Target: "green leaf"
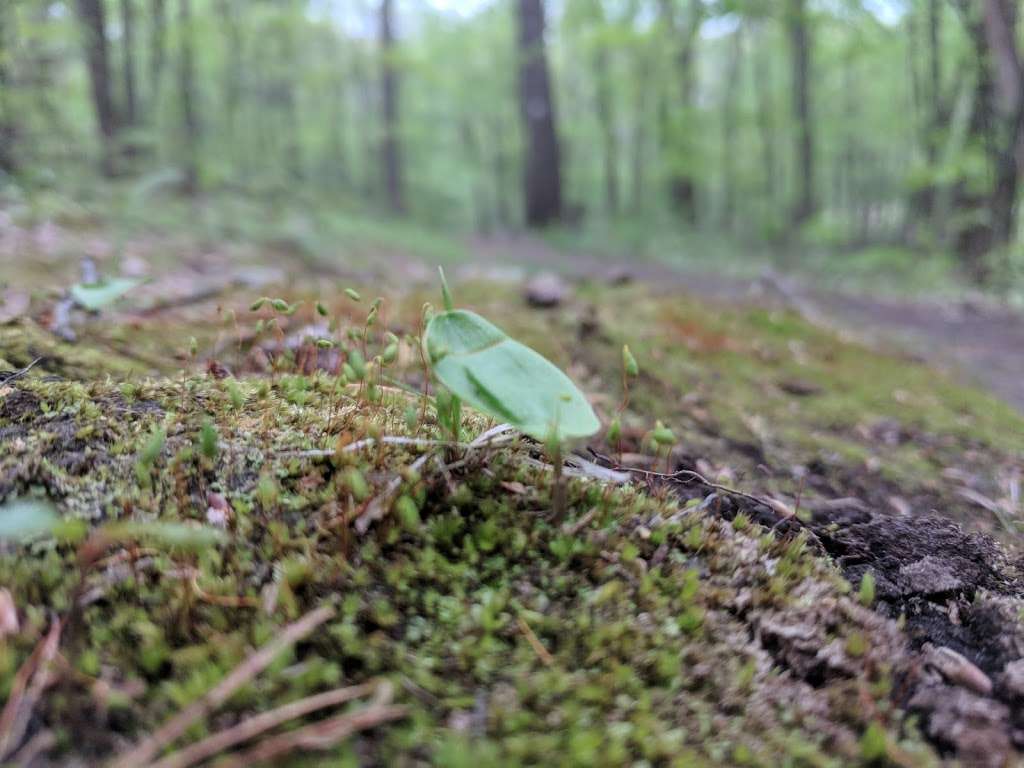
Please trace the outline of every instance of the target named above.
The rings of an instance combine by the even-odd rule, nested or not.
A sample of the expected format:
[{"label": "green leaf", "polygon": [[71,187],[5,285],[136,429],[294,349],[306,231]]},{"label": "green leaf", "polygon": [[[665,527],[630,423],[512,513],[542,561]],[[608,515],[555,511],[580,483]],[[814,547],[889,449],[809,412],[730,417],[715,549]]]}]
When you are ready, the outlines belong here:
[{"label": "green leaf", "polygon": [[98,283],[80,283],[71,287],[70,292],[72,299],[80,306],[91,311],[98,311],[110,305],[138,285],[140,281],[130,278],[110,278]]},{"label": "green leaf", "polygon": [[26,498],[12,500],[0,506],[0,539],[21,541],[52,532],[60,519],[54,504],[47,500]]},{"label": "green leaf", "polygon": [[433,316],[424,334],[425,351],[436,378],[455,395],[484,413],[508,422],[524,433],[540,440],[546,440],[553,436],[560,441],[592,435],[599,429],[600,424],[585,396],[566,375],[534,350],[508,337],[503,331],[472,311],[452,310]]}]

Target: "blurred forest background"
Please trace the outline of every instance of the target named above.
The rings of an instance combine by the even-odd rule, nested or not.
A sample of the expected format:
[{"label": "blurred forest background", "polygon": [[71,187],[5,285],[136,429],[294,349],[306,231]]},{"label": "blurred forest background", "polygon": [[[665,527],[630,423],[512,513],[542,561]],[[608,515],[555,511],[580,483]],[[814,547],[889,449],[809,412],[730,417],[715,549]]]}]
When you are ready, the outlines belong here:
[{"label": "blurred forest background", "polygon": [[1024,76],[1018,0],[66,0],[1,0],[0,22],[0,205],[23,216],[52,216],[92,206],[124,223],[178,215],[178,223],[213,228],[226,237],[270,236],[260,228],[280,227],[311,249],[377,227],[418,247],[457,252],[456,241],[536,229],[555,245],[664,260],[703,259],[721,269],[763,257],[796,269],[920,277],[929,287],[965,284],[1019,296],[1024,264],[1017,212],[1024,140]]}]

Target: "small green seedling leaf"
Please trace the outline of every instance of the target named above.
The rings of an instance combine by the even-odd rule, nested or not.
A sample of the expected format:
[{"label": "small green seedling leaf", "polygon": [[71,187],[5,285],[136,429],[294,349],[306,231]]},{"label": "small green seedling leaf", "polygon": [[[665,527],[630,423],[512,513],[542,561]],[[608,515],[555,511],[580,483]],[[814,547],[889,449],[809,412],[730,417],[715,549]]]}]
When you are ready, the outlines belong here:
[{"label": "small green seedling leaf", "polygon": [[0,506],[0,540],[22,541],[51,533],[60,520],[55,506],[49,500],[27,498],[11,500]]},{"label": "small green seedling leaf", "polygon": [[225,532],[209,527],[183,523],[151,521],[146,522],[128,521],[103,526],[102,533],[108,539],[114,541],[125,541],[134,540],[145,541],[162,548],[174,550],[197,552],[216,546],[226,540]]},{"label": "small green seedling leaf", "polygon": [[435,377],[456,396],[484,413],[507,422],[526,434],[545,442],[553,436],[559,441],[590,436],[601,426],[588,401],[568,376],[534,350],[510,338],[501,330],[475,313],[464,310],[450,310],[433,316],[424,334],[424,350]]},{"label": "small green seedling leaf", "polygon": [[130,278],[110,278],[100,282],[92,283],[80,283],[71,287],[70,294],[75,303],[88,311],[98,311],[112,304],[139,284],[138,280]]},{"label": "small green seedling leaf", "polygon": [[347,288],[343,290],[347,296],[352,300],[356,302],[361,301],[361,297],[359,293],[351,288]]},{"label": "small green seedling leaf", "polygon": [[627,376],[634,377],[639,376],[639,367],[637,362],[628,345],[624,345],[622,350],[623,368]]}]

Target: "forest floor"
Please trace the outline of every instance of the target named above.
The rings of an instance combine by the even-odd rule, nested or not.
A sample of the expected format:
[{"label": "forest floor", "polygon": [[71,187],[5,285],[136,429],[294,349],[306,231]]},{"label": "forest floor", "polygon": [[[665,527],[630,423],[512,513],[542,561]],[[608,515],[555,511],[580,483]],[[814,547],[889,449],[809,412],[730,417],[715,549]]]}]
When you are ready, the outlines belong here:
[{"label": "forest floor", "polygon": [[[51,227],[2,231],[0,316],[0,512],[52,505],[62,524],[28,544],[0,543],[0,753],[24,765],[91,764],[119,755],[120,764],[276,763],[317,764],[310,751],[337,765],[532,765],[560,754],[565,765],[935,765],[955,758],[968,765],[1014,765],[1024,744],[1024,581],[1021,555],[1024,416],[1007,403],[933,367],[933,348],[955,332],[902,305],[884,328],[911,331],[912,354],[895,344],[866,344],[836,327],[864,330],[888,315],[867,302],[852,310],[774,278],[761,281],[762,301],[750,301],[747,282],[664,274],[631,264],[632,283],[604,279],[609,263],[569,262],[589,280],[571,285],[556,309],[529,308],[509,264],[552,263],[540,245],[488,243],[489,264],[462,268],[455,297],[558,363],[585,389],[605,424],[622,404],[621,347],[628,342],[641,362],[615,445],[598,435],[570,460],[566,509],[553,518],[551,470],[543,448],[525,439],[473,443],[494,425],[467,410],[462,444],[448,445],[428,402],[399,388],[338,387],[336,352],[317,349],[314,339],[361,327],[370,296],[383,295],[382,324],[403,338],[417,334],[423,301],[438,302],[430,271],[398,250],[371,272],[309,262],[291,249],[153,238],[119,244],[119,268],[150,278],[116,307],[93,316],[55,311],[86,256],[109,268],[109,237]],[[417,389],[424,383],[415,346],[403,343],[392,374]],[[254,298],[266,294],[304,303],[271,329],[268,309],[249,311]],[[658,457],[647,440],[657,419],[672,427],[679,443]],[[984,344],[944,344],[943,362],[970,361],[955,351]],[[363,292],[360,304],[343,295],[345,286]]]}]

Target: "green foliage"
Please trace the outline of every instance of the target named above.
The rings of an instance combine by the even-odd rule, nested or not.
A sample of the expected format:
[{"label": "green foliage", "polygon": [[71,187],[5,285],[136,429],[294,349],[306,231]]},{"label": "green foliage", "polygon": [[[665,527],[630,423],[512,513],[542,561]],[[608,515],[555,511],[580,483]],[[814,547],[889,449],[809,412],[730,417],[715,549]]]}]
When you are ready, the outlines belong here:
[{"label": "green foliage", "polygon": [[0,541],[5,540],[23,541],[51,532],[60,519],[52,502],[43,499],[23,498],[9,501],[0,506]]},{"label": "green foliage", "polygon": [[475,313],[465,310],[450,310],[434,316],[428,325],[423,340],[425,352],[434,376],[459,398],[486,414],[511,424],[525,433],[540,440],[546,440],[553,435],[560,441],[590,436],[599,429],[600,424],[585,396],[565,374],[535,351],[512,339],[495,326]]},{"label": "green foliage", "polygon": [[99,311],[111,305],[138,285],[140,281],[130,278],[111,278],[95,283],[80,283],[71,287],[70,292],[71,297],[79,306],[90,311]]}]

